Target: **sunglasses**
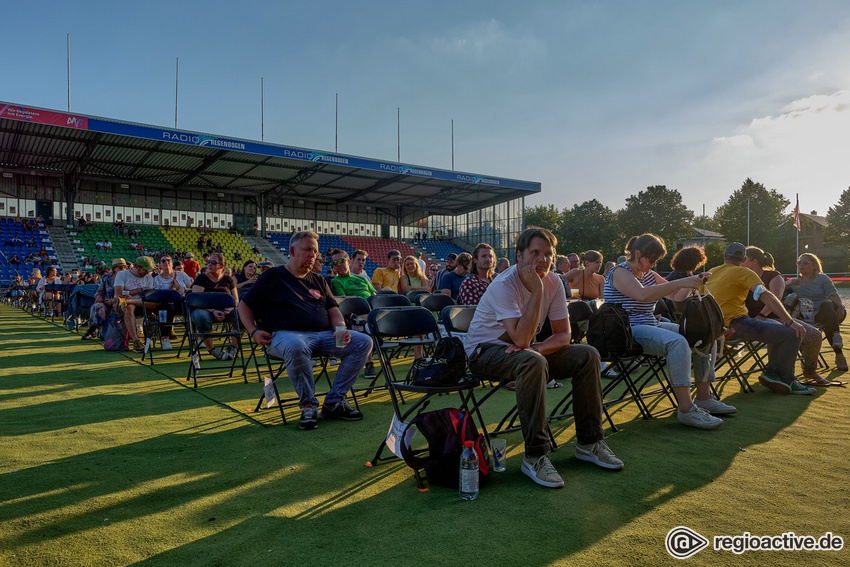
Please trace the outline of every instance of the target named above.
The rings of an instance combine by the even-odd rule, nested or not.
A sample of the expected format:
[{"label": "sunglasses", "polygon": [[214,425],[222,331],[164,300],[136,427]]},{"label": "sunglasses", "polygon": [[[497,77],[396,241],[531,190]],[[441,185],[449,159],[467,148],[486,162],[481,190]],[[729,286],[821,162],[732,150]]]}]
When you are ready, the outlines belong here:
[{"label": "sunglasses", "polygon": [[162,264],[171,263],[171,259],[161,259],[160,262]]},{"label": "sunglasses", "polygon": [[206,263],[208,266],[213,265],[220,265],[221,263],[217,261],[207,261]]},{"label": "sunglasses", "polygon": [[333,266],[342,265],[346,263],[347,259],[346,258],[342,258],[340,259],[339,259],[331,261],[331,265]]}]

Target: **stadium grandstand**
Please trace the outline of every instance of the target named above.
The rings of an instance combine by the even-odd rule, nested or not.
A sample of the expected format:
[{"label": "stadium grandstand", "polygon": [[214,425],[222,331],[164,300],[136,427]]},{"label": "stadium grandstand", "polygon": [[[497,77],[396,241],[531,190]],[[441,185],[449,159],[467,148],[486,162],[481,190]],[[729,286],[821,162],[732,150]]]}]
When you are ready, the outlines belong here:
[{"label": "stadium grandstand", "polygon": [[[231,260],[285,260],[289,234],[306,229],[319,233],[322,251],[338,247],[351,253],[359,247],[369,251],[368,271],[386,263],[386,250],[397,249],[404,255],[419,251],[428,263],[440,263],[451,251],[470,250],[480,241],[491,243],[499,255],[505,255],[521,229],[525,197],[541,191],[540,183],[433,168],[148,125],[0,102],[0,216],[3,220],[0,279],[6,280],[19,273],[25,276],[34,265],[9,263],[11,256],[30,253],[10,233],[21,231],[26,242],[34,234],[39,252],[43,244],[51,262],[62,270],[85,269],[89,262],[117,256],[132,257],[136,251],[206,251],[208,240]],[[96,245],[107,238],[113,247],[106,253]],[[32,222],[30,231],[23,226],[23,221]]]}]

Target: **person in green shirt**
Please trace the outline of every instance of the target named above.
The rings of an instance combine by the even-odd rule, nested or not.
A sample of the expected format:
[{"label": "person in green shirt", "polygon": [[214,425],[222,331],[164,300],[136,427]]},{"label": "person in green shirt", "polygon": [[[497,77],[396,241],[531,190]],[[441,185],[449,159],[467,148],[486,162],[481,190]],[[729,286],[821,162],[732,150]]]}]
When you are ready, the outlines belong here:
[{"label": "person in green shirt", "polygon": [[377,293],[374,287],[370,282],[363,278],[352,275],[350,271],[350,261],[347,252],[343,250],[336,249],[331,251],[331,263],[334,276],[331,282],[334,294],[348,296],[357,296],[365,299]]}]

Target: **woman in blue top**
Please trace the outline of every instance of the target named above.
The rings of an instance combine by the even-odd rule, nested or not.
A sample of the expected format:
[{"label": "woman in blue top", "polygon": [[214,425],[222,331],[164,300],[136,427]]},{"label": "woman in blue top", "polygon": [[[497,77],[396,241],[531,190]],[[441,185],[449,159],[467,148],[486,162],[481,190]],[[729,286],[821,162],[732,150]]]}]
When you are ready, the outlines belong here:
[{"label": "woman in blue top", "polygon": [[658,321],[654,314],[655,303],[664,296],[671,296],[674,301],[683,300],[691,291],[703,284],[707,274],[686,277],[668,282],[652,269],[667,253],[663,240],[656,235],[647,233],[630,239],[626,247],[626,261],[613,268],[606,278],[604,293],[606,302],[619,303],[629,313],[633,336],[647,354],[666,357],[670,383],[678,404],[677,419],[681,424],[704,429],[714,429],[722,425],[722,420],[710,414],[723,415],[735,413],[737,409],[721,402],[711,396],[710,383],[714,381],[713,356],[694,356],[695,374],[698,378],[696,401],[692,401],[690,393],[691,375],[691,349],[686,339],[678,332],[678,324]]}]

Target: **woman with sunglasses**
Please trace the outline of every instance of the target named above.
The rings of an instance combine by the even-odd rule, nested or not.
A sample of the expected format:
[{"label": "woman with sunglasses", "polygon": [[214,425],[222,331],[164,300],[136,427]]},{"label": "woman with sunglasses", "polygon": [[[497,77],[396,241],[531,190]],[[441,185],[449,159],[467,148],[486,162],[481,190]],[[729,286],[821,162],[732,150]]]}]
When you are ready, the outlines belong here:
[{"label": "woman with sunglasses", "polygon": [[[684,300],[692,289],[699,288],[704,282],[704,274],[686,277],[668,282],[653,270],[658,261],[666,255],[666,248],[662,239],[654,234],[647,233],[630,239],[625,249],[626,261],[613,268],[605,279],[604,296],[607,302],[619,303],[629,315],[633,336],[646,354],[666,357],[669,380],[678,405],[677,420],[684,425],[704,429],[714,429],[722,425],[723,421],[714,415],[727,415],[737,412],[735,407],[722,403],[711,395],[711,384],[714,380],[713,356],[696,356],[692,359],[692,352],[687,340],[678,331],[678,324],[658,321],[654,313],[656,301],[671,294],[674,301]],[[690,392],[692,362],[696,379],[696,400],[692,401]]]},{"label": "woman with sunglasses", "polygon": [[821,261],[814,253],[802,253],[797,260],[798,277],[791,279],[785,285],[797,294],[798,299],[812,301],[813,314],[813,321],[823,326],[827,338],[830,342],[835,354],[835,360],[836,368],[845,371],[849,369],[843,351],[843,341],[839,328],[841,323],[847,316],[846,310],[831,279],[823,273]]}]

